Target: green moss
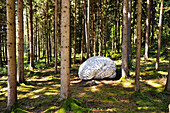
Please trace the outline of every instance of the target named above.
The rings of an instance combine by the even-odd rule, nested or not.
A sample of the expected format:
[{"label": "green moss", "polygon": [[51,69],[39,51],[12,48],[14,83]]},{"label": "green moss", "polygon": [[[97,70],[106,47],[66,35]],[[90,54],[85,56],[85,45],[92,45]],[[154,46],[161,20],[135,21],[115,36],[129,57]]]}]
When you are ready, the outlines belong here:
[{"label": "green moss", "polygon": [[82,113],[86,111],[86,109],[81,106],[79,105],[81,105],[80,101],[77,100],[71,97],[68,97],[68,99],[62,101],[60,109],[57,111],[57,113],[69,111],[74,111],[74,113]]}]

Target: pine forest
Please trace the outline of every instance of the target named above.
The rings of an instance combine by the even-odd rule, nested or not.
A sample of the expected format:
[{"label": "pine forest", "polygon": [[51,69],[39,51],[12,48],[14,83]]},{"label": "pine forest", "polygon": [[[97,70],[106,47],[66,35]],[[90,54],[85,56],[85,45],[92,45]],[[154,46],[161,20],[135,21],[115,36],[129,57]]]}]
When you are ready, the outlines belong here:
[{"label": "pine forest", "polygon": [[170,21],[167,19],[170,18],[170,0],[0,0],[0,112],[3,113],[101,113],[106,113],[157,112],[162,112],[166,113],[170,112]]}]

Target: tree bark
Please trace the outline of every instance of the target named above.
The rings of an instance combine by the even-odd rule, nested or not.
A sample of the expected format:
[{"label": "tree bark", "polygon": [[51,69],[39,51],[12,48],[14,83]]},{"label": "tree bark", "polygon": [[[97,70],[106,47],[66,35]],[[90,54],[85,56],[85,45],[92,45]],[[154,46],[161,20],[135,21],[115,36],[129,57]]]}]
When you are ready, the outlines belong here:
[{"label": "tree bark", "polygon": [[94,56],[96,56],[96,32],[95,19],[95,1],[93,1],[93,29],[94,35],[93,36],[94,40],[93,38],[94,42]]},{"label": "tree bark", "polygon": [[162,28],[162,22],[163,8],[164,0],[161,0],[161,7],[160,11],[159,24],[159,30],[158,43],[157,56],[155,68],[157,71],[159,67],[159,60],[160,54],[161,42]]},{"label": "tree bark", "polygon": [[58,0],[55,0],[55,73],[57,73],[57,65],[58,53],[57,55],[58,51],[58,45],[57,47],[58,39]]},{"label": "tree bark", "polygon": [[[85,31],[85,16],[83,16],[82,23],[82,32],[81,45],[81,64],[83,61],[83,55],[84,43],[84,39],[85,33],[84,35]],[[84,14],[85,12],[85,7],[84,9],[83,13],[84,11],[83,15],[86,15]]]},{"label": "tree bark", "polygon": [[27,6],[26,9],[26,17],[27,31],[27,36],[28,40],[27,38],[28,42],[28,65],[30,62],[30,42],[29,37],[30,39],[29,32],[29,22],[28,17],[29,19],[28,15],[29,17],[29,12],[27,10]]},{"label": "tree bark", "polygon": [[128,39],[127,41],[128,37],[128,26],[127,28],[128,24],[128,0],[123,0],[123,35],[122,50],[122,77],[127,77],[128,73]]},{"label": "tree bark", "polygon": [[62,0],[62,4],[61,17],[61,34],[62,32],[61,37],[61,81],[60,96],[60,100],[67,99],[70,94],[70,64],[69,66],[70,62],[69,54],[70,48],[70,0]]},{"label": "tree bark", "polygon": [[151,20],[152,24],[151,29],[151,46],[153,43],[154,37],[154,33],[155,19],[155,3],[156,5],[155,0],[152,0],[152,5],[151,3],[152,8],[151,6],[152,10],[151,8],[152,13],[151,16],[152,16]]},{"label": "tree bark", "polygon": [[30,8],[29,6],[30,20],[30,69],[32,70],[34,67],[34,59],[33,46],[33,20],[32,7],[32,0],[29,0],[29,4]]},{"label": "tree bark", "polygon": [[149,57],[148,53],[149,55],[149,41],[150,27],[150,0],[147,0],[147,12],[146,25],[146,33],[145,46],[145,54],[144,57],[146,61]]},{"label": "tree bark", "polygon": [[137,14],[138,12],[137,17],[137,42],[136,57],[136,66],[135,81],[135,91],[138,92],[139,92],[140,88],[139,75],[140,77],[140,62],[141,48],[141,23],[142,9],[142,0],[138,0],[138,10]]},{"label": "tree bark", "polygon": [[99,56],[102,56],[102,49],[103,43],[102,45],[103,39],[103,6],[102,8],[103,4],[102,6],[103,0],[100,0],[100,36],[99,49]]},{"label": "tree bark", "polygon": [[75,65],[76,57],[76,9],[77,5],[76,7],[77,0],[75,0],[75,11],[74,24],[74,55],[73,62]]},{"label": "tree bark", "polygon": [[131,19],[132,5],[132,0],[128,0],[128,61],[131,62]]},{"label": "tree bark", "polygon": [[105,23],[106,23],[105,27],[105,31],[104,44],[105,54],[104,54],[106,57],[107,50],[106,45],[107,47],[107,28],[108,24],[107,19],[107,13],[108,15],[107,11],[108,13],[107,9],[108,11],[107,4],[107,0],[106,1],[106,16]]},{"label": "tree bark", "polygon": [[120,48],[120,19],[119,6],[119,0],[117,0],[117,20],[118,24],[117,29],[117,51],[119,54],[120,50],[119,52]]},{"label": "tree bark", "polygon": [[12,105],[16,104],[17,102],[17,90],[16,73],[16,35],[15,18],[15,0],[8,0],[6,1],[7,5],[7,41],[8,47],[7,45],[8,49],[7,47],[8,53],[8,96],[7,107],[7,111],[10,112],[12,107]]},{"label": "tree bark", "polygon": [[18,13],[17,11],[18,19],[18,58],[17,73],[17,82],[20,83],[24,81],[24,46],[23,31],[23,0],[18,0],[17,5],[18,10],[17,8]]}]

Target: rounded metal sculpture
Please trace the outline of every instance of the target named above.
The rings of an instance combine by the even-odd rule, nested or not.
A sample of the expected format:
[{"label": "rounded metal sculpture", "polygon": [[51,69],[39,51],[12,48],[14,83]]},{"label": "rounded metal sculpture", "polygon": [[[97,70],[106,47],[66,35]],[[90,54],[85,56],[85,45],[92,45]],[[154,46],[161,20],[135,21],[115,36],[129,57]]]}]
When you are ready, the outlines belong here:
[{"label": "rounded metal sculpture", "polygon": [[80,79],[83,80],[99,79],[110,78],[115,78],[116,76],[116,65],[110,58],[106,57],[98,56],[94,56],[96,57],[92,57],[88,59],[83,63],[82,64],[79,68],[78,74]]}]

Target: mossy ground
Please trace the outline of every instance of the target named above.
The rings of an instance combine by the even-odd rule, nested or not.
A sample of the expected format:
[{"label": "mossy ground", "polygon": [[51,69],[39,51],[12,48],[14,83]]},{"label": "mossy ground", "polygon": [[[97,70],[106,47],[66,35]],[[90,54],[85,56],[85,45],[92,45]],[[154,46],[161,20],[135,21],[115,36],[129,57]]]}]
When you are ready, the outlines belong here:
[{"label": "mossy ground", "polygon": [[[134,83],[135,67],[133,64],[136,60],[132,60],[131,72],[129,77],[124,81],[122,82],[118,80],[95,80],[96,84],[91,86],[87,86],[85,87],[81,84],[77,74],[78,69],[79,65],[74,65],[71,69],[71,86],[72,98],[69,99],[62,102],[58,101],[60,93],[60,74],[54,74],[54,68],[53,64],[47,65],[39,63],[39,66],[37,63],[37,69],[30,71],[26,69],[25,72],[25,78],[26,82],[21,84],[17,87],[18,93],[18,103],[13,112],[25,113],[28,112],[36,113],[43,112],[47,113],[52,112],[66,112],[70,113],[75,112],[79,113],[84,112],[118,112],[122,113],[127,112],[127,113],[132,112],[168,112],[168,106],[170,103],[170,93],[164,91],[164,87],[165,87],[168,64],[168,60],[161,59],[160,67],[159,71],[155,71],[154,67],[155,59],[150,59],[146,62],[142,57],[141,62],[140,92],[138,93],[134,92]],[[3,74],[4,75],[0,75],[0,111],[4,112],[6,107],[7,101],[7,76]],[[116,60],[117,67],[118,73],[121,69],[121,60]]]}]

